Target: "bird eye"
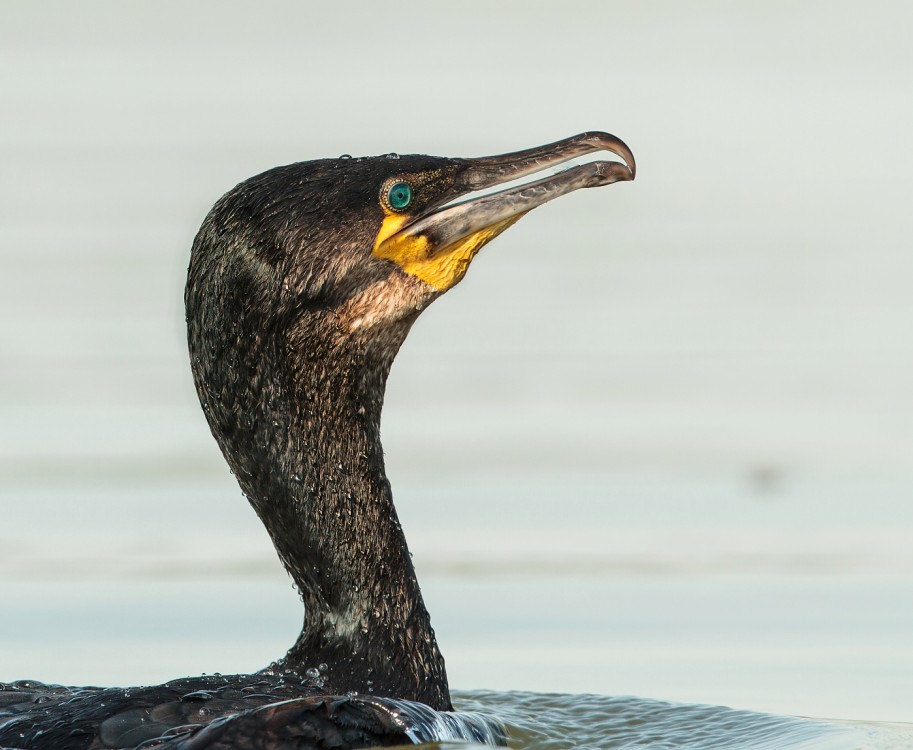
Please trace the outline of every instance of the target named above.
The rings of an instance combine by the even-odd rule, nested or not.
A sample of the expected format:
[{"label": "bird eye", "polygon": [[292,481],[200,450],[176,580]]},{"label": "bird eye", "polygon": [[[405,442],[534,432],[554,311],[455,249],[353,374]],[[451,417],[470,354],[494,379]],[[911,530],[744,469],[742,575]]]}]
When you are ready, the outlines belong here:
[{"label": "bird eye", "polygon": [[412,200],[412,190],[409,184],[405,182],[397,182],[389,187],[386,196],[386,201],[390,208],[396,211],[401,211],[408,207]]}]

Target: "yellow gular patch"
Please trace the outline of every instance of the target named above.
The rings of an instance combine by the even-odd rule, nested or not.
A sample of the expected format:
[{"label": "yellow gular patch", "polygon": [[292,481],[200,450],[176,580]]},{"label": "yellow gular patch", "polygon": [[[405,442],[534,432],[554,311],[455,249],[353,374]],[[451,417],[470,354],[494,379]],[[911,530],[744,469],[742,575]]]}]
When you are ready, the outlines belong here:
[{"label": "yellow gular patch", "polygon": [[422,235],[412,235],[407,231],[398,237],[397,233],[409,218],[402,215],[390,215],[385,219],[377,236],[373,252],[375,256],[395,262],[407,273],[420,279],[440,291],[446,291],[462,280],[473,258],[482,247],[522,217],[520,213],[442,247],[433,247],[428,238]]}]

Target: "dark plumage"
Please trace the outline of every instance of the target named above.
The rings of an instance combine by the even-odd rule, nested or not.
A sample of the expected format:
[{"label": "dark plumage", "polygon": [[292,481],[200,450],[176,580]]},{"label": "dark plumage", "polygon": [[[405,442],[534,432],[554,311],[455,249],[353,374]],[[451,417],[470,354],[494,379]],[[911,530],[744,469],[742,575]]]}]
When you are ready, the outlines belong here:
[{"label": "dark plumage", "polygon": [[[440,709],[450,709],[444,665],[422,599],[385,475],[379,429],[386,378],[394,357],[418,313],[437,293],[370,254],[383,214],[376,197],[392,166],[409,173],[451,165],[449,160],[405,156],[399,160],[324,160],[275,169],[246,182],[220,200],[207,218],[195,242],[186,294],[191,360],[200,398],[213,432],[240,485],[267,528],[281,558],[304,597],[307,616],[299,640],[276,668],[303,672],[325,662],[329,689],[406,697]],[[365,308],[385,309],[384,324],[351,331],[351,322]]]},{"label": "dark plumage", "polygon": [[[400,743],[421,729],[421,712],[403,713],[408,705],[378,698],[408,699],[445,712],[451,708],[445,669],[392,500],[380,439],[381,408],[389,369],[413,322],[425,307],[460,280],[477,250],[533,207],[572,190],[633,178],[633,159],[626,146],[612,136],[594,132],[528,151],[481,159],[454,159],[420,156],[320,160],[276,168],[243,182],[216,203],[194,241],[185,296],[191,364],[200,400],[213,433],[240,486],[270,533],[279,555],[303,596],[306,614],[302,633],[285,657],[255,676],[187,678],[156,687],[132,689],[73,689],[21,683],[0,686],[0,745],[36,748],[132,747],[148,739],[170,736],[151,746],[172,748],[339,747]],[[602,148],[622,156],[627,163],[595,162],[506,191],[448,206],[447,202]]]}]

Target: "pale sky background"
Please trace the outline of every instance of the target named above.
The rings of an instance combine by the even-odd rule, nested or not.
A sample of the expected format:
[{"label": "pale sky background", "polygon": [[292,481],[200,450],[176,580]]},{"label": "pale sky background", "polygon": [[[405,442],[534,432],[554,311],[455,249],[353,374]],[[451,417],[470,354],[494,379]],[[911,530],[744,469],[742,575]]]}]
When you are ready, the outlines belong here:
[{"label": "pale sky background", "polygon": [[[586,675],[589,651],[575,670],[545,675],[528,653],[488,671],[458,671],[495,636],[476,622],[472,643],[457,640],[460,605],[434,618],[457,685],[633,693],[805,713],[859,710],[873,719],[879,705],[913,706],[913,657],[907,648],[913,613],[899,604],[913,593],[913,211],[913,57],[911,5],[899,2],[409,3],[2,2],[0,36],[0,579],[10,609],[0,636],[0,680],[29,676],[62,681],[138,681],[214,669],[205,641],[231,614],[184,629],[167,654],[115,650],[111,632],[143,628],[110,616],[143,606],[146,624],[169,596],[191,620],[198,576],[227,600],[268,590],[290,600],[282,629],[238,638],[263,644],[219,670],[254,669],[292,643],[299,612],[268,543],[225,469],[195,399],[184,345],[182,291],[191,240],[211,204],[236,182],[274,165],[318,157],[395,151],[471,156],[526,148],[593,128],[623,137],[638,158],[637,182],[575,194],[531,214],[480,254],[464,283],[423,315],[393,369],[384,424],[388,468],[429,602],[501,568],[583,587],[565,613],[593,601],[593,570],[635,592],[638,570],[665,571],[656,602],[718,574],[707,611],[725,613],[751,576],[817,576],[834,596],[818,613],[821,628],[862,603],[879,617],[830,635],[806,629],[830,670],[746,672],[720,694],[718,674],[695,675],[701,664],[724,664],[731,654],[692,651],[676,678],[659,670],[651,683],[642,657],[612,683]],[[37,623],[91,610],[96,614],[48,649]],[[771,603],[787,641],[805,590]],[[484,582],[493,618],[504,603],[495,592],[523,589],[508,577]],[[61,657],[83,630],[109,649]],[[809,654],[801,638],[769,653]],[[863,648],[859,663],[832,663],[853,648]],[[151,630],[145,646],[169,642]]]}]

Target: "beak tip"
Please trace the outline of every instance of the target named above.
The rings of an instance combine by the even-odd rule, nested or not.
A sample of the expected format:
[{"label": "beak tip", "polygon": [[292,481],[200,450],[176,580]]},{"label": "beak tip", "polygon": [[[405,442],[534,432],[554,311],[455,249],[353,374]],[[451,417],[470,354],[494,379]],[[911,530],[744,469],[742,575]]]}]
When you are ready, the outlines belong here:
[{"label": "beak tip", "polygon": [[618,161],[606,161],[597,163],[597,174],[601,177],[596,184],[600,185],[611,184],[617,182],[633,181],[635,178],[636,170],[634,166]]},{"label": "beak tip", "polygon": [[582,139],[594,145],[597,149],[610,151],[623,159],[630,176],[621,179],[634,180],[636,176],[636,163],[631,149],[620,139],[615,136],[605,132],[597,131],[592,131],[582,134]]}]

